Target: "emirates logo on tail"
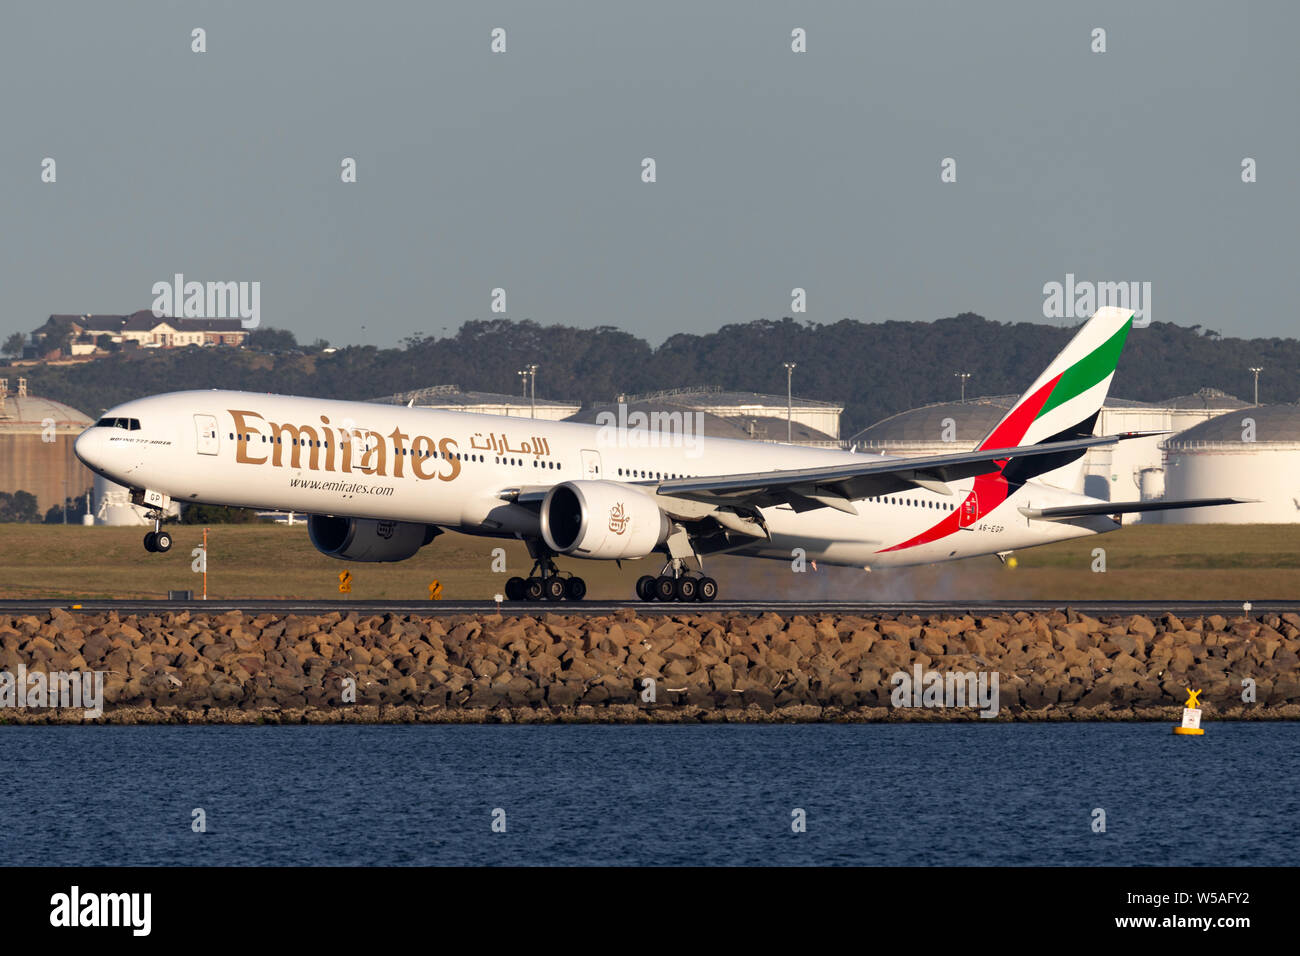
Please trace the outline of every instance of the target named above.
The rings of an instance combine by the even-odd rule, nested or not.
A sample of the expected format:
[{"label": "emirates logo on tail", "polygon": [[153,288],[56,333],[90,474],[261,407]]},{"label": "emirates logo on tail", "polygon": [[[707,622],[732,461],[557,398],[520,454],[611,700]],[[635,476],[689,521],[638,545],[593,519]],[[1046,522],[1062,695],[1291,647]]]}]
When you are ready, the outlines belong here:
[{"label": "emirates logo on tail", "polygon": [[630,517],[626,515],[623,504],[620,502],[611,507],[609,521],[609,530],[618,535],[624,534],[630,521]]}]

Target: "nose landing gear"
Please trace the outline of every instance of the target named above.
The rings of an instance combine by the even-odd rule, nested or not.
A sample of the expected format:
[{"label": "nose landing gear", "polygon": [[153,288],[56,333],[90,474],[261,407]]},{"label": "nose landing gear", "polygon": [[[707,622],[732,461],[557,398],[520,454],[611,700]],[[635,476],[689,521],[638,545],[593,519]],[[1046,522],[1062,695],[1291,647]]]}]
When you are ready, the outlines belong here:
[{"label": "nose landing gear", "polygon": [[146,551],[153,553],[165,553],[172,548],[172,539],[169,533],[161,530],[162,521],[167,517],[166,510],[171,502],[170,497],[160,492],[147,489],[132,488],[130,493],[132,504],[147,508],[146,517],[154,522],[154,530],[146,534],[143,541]]},{"label": "nose landing gear", "polygon": [[154,521],[154,530],[146,534],[143,542],[146,551],[153,553],[165,553],[172,548],[172,538],[168,532],[161,530],[162,512],[151,512],[150,516]]}]

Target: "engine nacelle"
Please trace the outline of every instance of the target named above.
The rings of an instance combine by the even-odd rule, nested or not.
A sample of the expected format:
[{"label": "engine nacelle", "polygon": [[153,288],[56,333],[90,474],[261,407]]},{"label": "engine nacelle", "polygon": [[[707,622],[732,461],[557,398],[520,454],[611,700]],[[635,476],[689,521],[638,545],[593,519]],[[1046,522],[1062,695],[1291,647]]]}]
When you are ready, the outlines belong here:
[{"label": "engine nacelle", "polygon": [[561,483],[550,489],[542,503],[540,517],[542,535],[547,546],[557,553],[595,559],[632,559],[644,557],[666,541],[671,525],[651,496],[644,491],[615,482],[600,480],[581,480]]},{"label": "engine nacelle", "polygon": [[309,536],[312,543],[321,553],[338,559],[359,562],[395,562],[409,558],[441,532],[433,525],[383,520],[314,515],[308,517]]}]

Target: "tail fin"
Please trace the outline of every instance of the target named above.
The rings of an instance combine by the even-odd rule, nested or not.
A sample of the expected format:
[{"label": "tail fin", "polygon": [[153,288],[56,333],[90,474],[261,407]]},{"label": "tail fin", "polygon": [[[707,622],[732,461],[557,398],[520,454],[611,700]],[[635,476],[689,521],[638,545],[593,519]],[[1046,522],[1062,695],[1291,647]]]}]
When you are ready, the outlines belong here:
[{"label": "tail fin", "polygon": [[[977,447],[983,449],[1037,444],[1092,435],[1135,313],[1130,309],[1103,307],[1093,315]],[[1082,451],[1063,461],[1054,461],[1052,456],[1010,462],[1003,472],[1009,482],[1019,483],[1033,476],[1062,487],[1074,488],[1082,478]]]}]

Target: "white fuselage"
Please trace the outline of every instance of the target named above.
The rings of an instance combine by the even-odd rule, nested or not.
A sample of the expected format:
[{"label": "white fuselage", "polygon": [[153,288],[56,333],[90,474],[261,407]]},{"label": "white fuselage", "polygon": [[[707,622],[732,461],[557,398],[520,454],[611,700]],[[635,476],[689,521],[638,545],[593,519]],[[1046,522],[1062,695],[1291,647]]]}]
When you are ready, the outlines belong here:
[{"label": "white fuselage", "polygon": [[[432,524],[468,533],[507,537],[539,535],[536,511],[507,500],[502,493],[514,489],[538,490],[568,480],[601,479],[641,486],[650,493],[661,480],[808,468],[864,458],[851,452],[738,440],[659,434],[649,429],[618,430],[603,426],[376,404],[218,390],[171,393],[128,402],[105,413],[103,421],[120,420],[129,427],[93,425],[77,439],[76,453],[90,468],[123,485],[162,493],[175,501]],[[1030,481],[1007,497],[971,479],[953,483],[952,497],[921,489],[853,502],[857,516],[827,507],[796,513],[788,504],[762,510],[771,540],[757,539],[738,553],[789,560],[794,548],[802,548],[808,559],[833,564],[873,568],[927,563],[1014,550],[1116,529],[1118,524],[1106,516],[1060,522],[1025,518],[1018,507],[1048,507],[1096,500]],[[975,508],[968,503],[983,487],[983,501]]]}]

